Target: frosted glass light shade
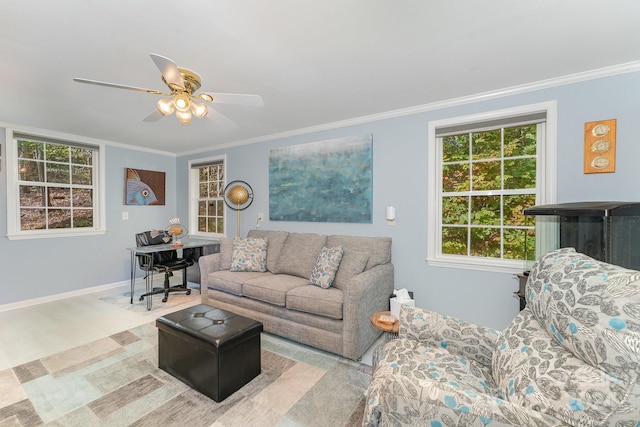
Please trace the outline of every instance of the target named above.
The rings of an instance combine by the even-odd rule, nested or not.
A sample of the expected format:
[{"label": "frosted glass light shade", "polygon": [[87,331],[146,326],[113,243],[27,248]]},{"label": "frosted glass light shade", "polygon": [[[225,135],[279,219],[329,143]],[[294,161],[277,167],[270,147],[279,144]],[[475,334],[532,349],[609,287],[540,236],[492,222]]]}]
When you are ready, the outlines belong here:
[{"label": "frosted glass light shade", "polygon": [[178,111],[182,111],[184,112],[189,111],[191,104],[190,106],[191,103],[188,97],[184,94],[180,93],[181,94],[177,94],[174,98],[174,102],[175,106]]},{"label": "frosted glass light shade", "polygon": [[160,99],[157,104],[157,107],[160,112],[165,116],[173,113],[175,109],[174,103],[172,99]]},{"label": "frosted glass light shade", "polygon": [[208,109],[206,105],[200,103],[194,102],[192,102],[191,109],[192,112],[194,116],[198,118],[202,118],[206,116],[208,112]]},{"label": "frosted glass light shade", "polygon": [[182,125],[186,124],[189,125],[190,123],[191,117],[191,113],[188,109],[187,111],[176,111],[176,116]]}]

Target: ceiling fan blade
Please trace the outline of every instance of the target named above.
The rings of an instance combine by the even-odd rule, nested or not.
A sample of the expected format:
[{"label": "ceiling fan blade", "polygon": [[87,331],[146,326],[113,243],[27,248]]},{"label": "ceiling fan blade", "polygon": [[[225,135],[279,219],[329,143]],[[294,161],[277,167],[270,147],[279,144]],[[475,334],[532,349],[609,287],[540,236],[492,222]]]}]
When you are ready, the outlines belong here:
[{"label": "ceiling fan blade", "polygon": [[212,108],[208,108],[208,113],[206,117],[207,118],[213,121],[222,128],[227,129],[232,129],[237,127],[237,123],[232,120],[223,114],[219,112]]},{"label": "ceiling fan blade", "polygon": [[[265,106],[262,97],[258,95],[246,94],[218,93],[209,93],[203,92],[195,96],[206,102],[242,105],[248,106],[259,107]],[[212,97],[211,101],[207,100]]]},{"label": "ceiling fan blade", "polygon": [[82,83],[90,84],[114,88],[131,90],[145,92],[152,94],[163,95],[169,95],[163,93],[163,92],[151,89],[148,89],[131,86],[111,83],[99,81],[80,78],[74,78],[73,80],[77,82]]},{"label": "ceiling fan blade", "polygon": [[148,122],[154,122],[164,117],[164,115],[158,110],[156,109],[148,115],[143,119],[143,121]]},{"label": "ceiling fan blade", "polygon": [[164,79],[168,86],[173,90],[186,90],[179,70],[175,62],[170,59],[163,56],[157,54],[151,53],[150,55],[152,59],[157,67],[161,72]]}]

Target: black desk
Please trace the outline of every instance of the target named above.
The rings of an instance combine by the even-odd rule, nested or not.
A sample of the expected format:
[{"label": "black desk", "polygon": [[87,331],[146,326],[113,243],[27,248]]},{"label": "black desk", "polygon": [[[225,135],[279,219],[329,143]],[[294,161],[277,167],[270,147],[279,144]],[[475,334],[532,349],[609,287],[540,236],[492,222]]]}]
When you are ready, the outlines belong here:
[{"label": "black desk", "polygon": [[[126,248],[131,252],[131,270],[130,275],[131,297],[131,303],[133,303],[134,286],[136,278],[136,256],[143,256],[147,257],[148,261],[145,280],[146,292],[148,293],[153,290],[153,278],[152,274],[153,262],[153,254],[165,251],[187,249],[199,249],[200,253],[198,257],[202,255],[203,249],[208,246],[212,246],[219,245],[219,240],[199,239],[185,238],[180,246],[175,246],[172,244],[152,245]],[[152,298],[150,295],[146,300],[148,310],[152,309]]]}]

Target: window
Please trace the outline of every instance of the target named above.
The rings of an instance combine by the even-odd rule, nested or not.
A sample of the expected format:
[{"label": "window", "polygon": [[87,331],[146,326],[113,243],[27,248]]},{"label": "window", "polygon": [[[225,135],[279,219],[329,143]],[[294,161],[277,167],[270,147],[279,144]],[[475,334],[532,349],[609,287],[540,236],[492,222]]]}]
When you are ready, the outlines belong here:
[{"label": "window", "polygon": [[7,130],[7,180],[8,190],[7,217],[9,238],[47,237],[84,234],[93,234],[103,231],[104,217],[100,201],[102,190],[99,184],[101,167],[101,146],[50,138],[45,136],[18,132]]},{"label": "window", "polygon": [[214,236],[224,235],[225,225],[225,209],[224,198],[225,176],[225,158],[220,156],[212,158],[190,161],[190,173],[189,177],[190,185],[190,228],[193,235]]},{"label": "window", "polygon": [[521,271],[526,261],[535,259],[542,244],[540,227],[536,228],[535,217],[523,215],[523,209],[542,203],[551,203],[550,183],[555,181],[548,154],[554,138],[550,136],[548,124],[555,112],[555,103],[522,108],[434,122],[430,124],[430,204],[434,209],[430,211],[428,257],[429,264],[511,272]]}]

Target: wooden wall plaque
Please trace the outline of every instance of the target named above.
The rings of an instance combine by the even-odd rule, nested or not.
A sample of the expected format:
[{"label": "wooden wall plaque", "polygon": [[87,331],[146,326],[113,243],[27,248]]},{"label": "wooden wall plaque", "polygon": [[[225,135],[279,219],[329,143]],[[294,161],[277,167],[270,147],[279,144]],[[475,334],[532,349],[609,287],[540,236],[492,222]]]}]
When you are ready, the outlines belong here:
[{"label": "wooden wall plaque", "polygon": [[616,133],[616,119],[610,119],[585,123],[584,134],[584,174],[599,173],[611,173],[615,171]]}]

